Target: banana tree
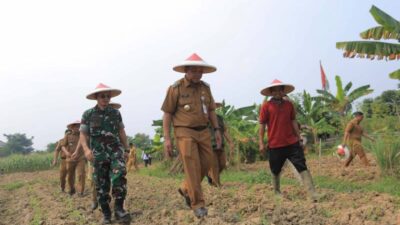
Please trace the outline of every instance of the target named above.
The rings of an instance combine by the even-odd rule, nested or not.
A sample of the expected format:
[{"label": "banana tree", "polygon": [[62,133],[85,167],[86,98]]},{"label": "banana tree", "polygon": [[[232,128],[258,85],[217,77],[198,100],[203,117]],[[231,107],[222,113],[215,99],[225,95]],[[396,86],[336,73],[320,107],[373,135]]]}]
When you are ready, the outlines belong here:
[{"label": "banana tree", "polygon": [[320,134],[327,133],[331,134],[335,132],[335,127],[330,124],[325,116],[324,116],[327,112],[326,108],[319,99],[314,98],[310,96],[310,94],[305,91],[303,91],[302,99],[296,105],[297,112],[299,115],[299,122],[307,127],[307,130],[312,134],[313,140],[314,145],[318,143],[318,135]]},{"label": "banana tree", "polygon": [[[255,137],[257,137],[258,126],[258,111],[257,105],[254,105],[243,107],[237,109],[236,110],[234,106],[226,105],[224,100],[221,107],[217,109],[217,113],[223,117],[228,130],[233,140],[238,151],[236,155],[241,158],[248,162],[253,162],[257,153],[257,141]],[[233,151],[230,154],[230,161],[233,161]]]},{"label": "banana tree", "polygon": [[[341,49],[345,51],[343,55],[344,57],[353,58],[355,57],[371,59],[371,60],[375,59],[382,60],[382,59],[389,60],[400,60],[400,44],[396,43],[392,43],[376,41],[351,41],[347,42],[336,42],[336,48]],[[375,40],[388,39],[400,41],[400,22],[389,15],[375,6],[373,5],[370,10],[371,14],[375,20],[380,26],[374,27],[360,33],[361,38],[367,40],[371,39]],[[389,74],[390,78],[395,79],[400,79],[400,69]]]},{"label": "banana tree", "polygon": [[369,94],[373,92],[373,89],[370,89],[370,85],[365,85],[357,88],[350,92],[350,90],[352,87],[352,82],[347,83],[345,87],[343,88],[342,80],[341,80],[340,76],[336,75],[335,77],[337,92],[334,96],[330,91],[324,90],[316,90],[321,95],[315,98],[320,101],[326,103],[329,108],[338,113],[343,118],[352,108],[352,103],[361,97]]}]

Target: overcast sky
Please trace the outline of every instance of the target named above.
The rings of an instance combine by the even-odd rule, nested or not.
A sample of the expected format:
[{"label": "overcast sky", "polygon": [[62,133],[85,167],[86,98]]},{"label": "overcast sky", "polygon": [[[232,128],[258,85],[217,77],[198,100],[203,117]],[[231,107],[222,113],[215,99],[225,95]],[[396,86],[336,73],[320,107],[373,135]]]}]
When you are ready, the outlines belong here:
[{"label": "overcast sky", "polygon": [[[275,78],[295,85],[297,93],[305,89],[312,93],[321,87],[319,64],[321,59],[330,83],[334,87],[334,75],[340,75],[344,83],[352,81],[355,88],[369,83],[375,91],[372,96],[379,95],[382,91],[396,88],[398,82],[388,78],[388,74],[400,67],[399,61],[390,62],[342,58],[342,52],[334,47],[337,41],[359,40],[360,32],[377,25],[368,11],[373,4],[400,20],[400,0],[387,1],[307,0],[298,1],[278,0],[237,0],[179,1],[175,0],[111,1],[53,1],[22,1],[14,0],[0,2],[0,92],[2,107],[0,111],[0,134],[23,133],[34,137],[34,148],[45,149],[46,145],[62,137],[67,123],[80,119],[83,111],[95,105],[94,101],[87,100],[85,96],[100,82],[122,90],[122,95],[112,100],[123,105],[121,110],[128,136],[140,132],[154,134],[151,120],[161,118],[162,113],[160,109],[168,86],[184,75],[173,71],[172,67],[196,51],[207,62],[219,68],[217,72],[204,75],[203,79],[210,84],[216,102],[225,99],[227,103],[240,107],[262,101],[259,91]],[[0,139],[6,140],[1,134]]]}]

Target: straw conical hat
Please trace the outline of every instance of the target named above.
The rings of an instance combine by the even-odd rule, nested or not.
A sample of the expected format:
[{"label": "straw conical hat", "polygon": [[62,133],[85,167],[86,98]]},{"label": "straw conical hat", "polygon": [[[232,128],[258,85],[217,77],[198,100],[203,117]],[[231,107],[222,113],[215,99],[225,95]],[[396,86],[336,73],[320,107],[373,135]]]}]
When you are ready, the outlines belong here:
[{"label": "straw conical hat", "polygon": [[96,86],[96,87],[94,91],[93,91],[86,96],[88,98],[86,99],[96,100],[96,94],[102,92],[109,92],[111,93],[111,97],[113,97],[117,96],[121,94],[121,90],[112,88],[104,84],[100,83]]},{"label": "straw conical hat", "polygon": [[284,88],[284,94],[287,94],[291,92],[295,89],[293,85],[289,84],[283,83],[280,81],[276,79],[274,79],[271,84],[262,90],[261,89],[261,94],[265,96],[272,96],[271,88],[274,87],[279,86],[283,86]]},{"label": "straw conical hat", "polygon": [[112,102],[109,103],[109,104],[112,108],[116,109],[120,109],[121,108],[121,104]]},{"label": "straw conical hat", "polygon": [[194,66],[203,67],[203,73],[211,73],[216,71],[217,70],[216,67],[207,63],[200,57],[195,53],[191,55],[191,56],[181,63],[173,67],[173,70],[177,72],[185,73],[185,67],[190,66]]}]

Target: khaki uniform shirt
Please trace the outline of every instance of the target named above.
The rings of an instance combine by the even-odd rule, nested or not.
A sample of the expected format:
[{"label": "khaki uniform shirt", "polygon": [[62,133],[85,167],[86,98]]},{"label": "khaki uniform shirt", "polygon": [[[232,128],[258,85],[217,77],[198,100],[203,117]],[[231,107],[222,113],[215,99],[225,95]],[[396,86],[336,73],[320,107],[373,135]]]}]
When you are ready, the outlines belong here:
[{"label": "khaki uniform shirt", "polygon": [[57,143],[57,145],[55,151],[58,151],[60,153],[60,157],[61,159],[65,159],[66,157],[65,153],[62,151],[62,147],[63,141],[65,139],[60,139]]},{"label": "khaki uniform shirt", "polygon": [[349,137],[349,141],[357,141],[361,142],[361,138],[363,133],[363,129],[359,124],[356,119],[352,119],[347,125],[345,129],[345,132],[347,132],[351,135]]},{"label": "khaki uniform shirt", "polygon": [[[74,153],[77,147],[79,140],[79,132],[75,133],[72,133],[66,134],[63,140],[62,146],[64,146],[71,155]],[[79,161],[84,159],[83,149],[80,149],[80,153],[76,161]],[[67,161],[74,161],[69,157],[67,157]],[[82,148],[81,146],[80,148]]]},{"label": "khaki uniform shirt", "polygon": [[129,155],[129,159],[136,159],[136,149],[133,145],[130,149]]},{"label": "khaki uniform shirt", "polygon": [[191,128],[207,126],[209,122],[209,112],[214,111],[216,107],[210,88],[208,84],[202,81],[197,84],[190,83],[186,78],[182,78],[169,87],[167,94],[161,109],[165,112],[172,114],[172,123],[174,127],[187,127]]}]

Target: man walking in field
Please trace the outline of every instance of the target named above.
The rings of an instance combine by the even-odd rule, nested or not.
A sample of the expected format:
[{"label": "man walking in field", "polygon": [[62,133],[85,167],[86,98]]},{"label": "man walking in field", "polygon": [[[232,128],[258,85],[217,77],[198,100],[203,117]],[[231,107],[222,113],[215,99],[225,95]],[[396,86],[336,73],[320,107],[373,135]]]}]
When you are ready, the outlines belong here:
[{"label": "man walking in field", "polygon": [[171,122],[174,128],[174,134],[183,164],[185,177],[179,192],[185,199],[187,205],[191,207],[196,217],[201,218],[207,215],[208,211],[205,207],[205,203],[201,186],[201,182],[211,166],[215,161],[214,155],[211,144],[211,135],[208,126],[210,121],[215,132],[217,148],[221,148],[221,135],[215,111],[216,106],[209,85],[201,80],[203,73],[209,73],[217,71],[215,67],[204,62],[197,54],[194,54],[182,63],[172,68],[176,71],[185,74],[184,78],[177,81],[169,87],[163,104],[161,109],[164,113],[163,120],[164,144],[166,152],[171,157],[173,153],[173,149],[171,141],[170,130]]},{"label": "man walking in field", "polygon": [[283,99],[284,95],[294,91],[294,86],[289,84],[285,84],[278,80],[274,80],[270,85],[261,91],[261,94],[265,96],[273,96],[270,100],[263,103],[260,110],[259,120],[260,124],[259,137],[259,149],[261,153],[264,153],[266,147],[264,143],[265,129],[267,128],[268,136],[268,145],[269,163],[272,174],[272,181],[275,194],[281,195],[280,188],[280,174],[286,159],[292,162],[292,163],[300,174],[304,185],[307,189],[309,196],[313,201],[317,201],[319,197],[315,190],[310,172],[307,168],[303,150],[299,142],[301,138],[293,104],[289,101]]},{"label": "man walking in field", "polygon": [[[225,139],[228,143],[230,148],[230,152],[233,152],[234,145],[224,121],[224,119],[221,115],[217,115],[218,124],[222,133],[221,146],[220,150],[217,148],[217,144],[216,143],[215,138],[212,138],[212,145],[216,161],[210,169],[207,176],[208,182],[209,184],[214,186],[219,187],[221,186],[220,177],[221,172],[226,168],[226,155],[224,147],[225,147]],[[216,108],[218,108],[222,107],[222,103],[216,103]],[[213,129],[211,129],[212,137],[214,133]]]},{"label": "man walking in field", "polygon": [[125,156],[129,150],[127,143],[127,139],[121,114],[117,109],[112,108],[109,104],[111,98],[119,95],[121,91],[117,89],[111,88],[103,84],[99,84],[94,91],[87,95],[88,99],[97,101],[97,105],[93,108],[87,110],[83,113],[80,130],[81,132],[80,138],[86,158],[93,163],[94,170],[93,177],[97,192],[97,198],[103,213],[103,224],[111,224],[111,210],[109,204],[111,198],[109,194],[110,188],[112,184],[112,194],[115,200],[114,211],[115,219],[125,221],[129,220],[129,213],[124,210],[123,207],[127,191]]},{"label": "man walking in field", "polygon": [[353,113],[354,119],[353,119],[346,125],[343,141],[344,145],[347,145],[346,144],[350,147],[351,153],[349,157],[345,162],[345,167],[348,167],[356,155],[357,155],[361,158],[360,159],[365,166],[369,166],[369,163],[365,153],[362,145],[361,142],[362,137],[366,137],[368,139],[372,141],[376,141],[374,139],[367,134],[361,126],[360,124],[364,118],[363,113],[358,111],[358,112]]},{"label": "man walking in field", "polygon": [[[93,174],[94,170],[93,168],[93,164],[89,161],[88,165],[87,176],[89,182],[91,187],[92,193],[92,198],[91,211],[93,211],[97,209],[98,207],[97,197],[97,193],[96,189],[95,182],[93,179]],[[111,102],[109,104],[112,108],[116,109],[120,109],[122,104]],[[79,151],[83,148],[79,147],[78,147],[77,151],[73,154],[73,158],[77,158],[77,156],[81,154],[82,151]],[[81,146],[80,143],[79,141],[79,146]]]},{"label": "man walking in field", "polygon": [[[60,155],[61,162],[60,163],[60,183],[61,191],[64,192],[65,192],[65,188],[67,175],[67,166],[66,157],[65,153],[61,149],[64,138],[61,138],[57,143],[56,147],[54,151],[54,157],[52,162],[52,166],[54,166],[57,164],[58,156]],[[65,132],[65,135],[71,131],[67,129]]]},{"label": "man walking in field", "polygon": [[137,163],[136,148],[133,144],[133,143],[128,144],[130,145],[130,150],[128,159],[127,168],[128,173],[132,168],[132,165],[135,169],[135,171],[138,171],[139,169]]},{"label": "man walking in field", "polygon": [[82,152],[82,151],[78,149],[81,145],[78,145],[79,139],[79,131],[80,121],[75,121],[75,122],[68,124],[67,128],[72,132],[66,134],[62,142],[61,147],[63,152],[66,156],[68,180],[68,182],[70,189],[70,195],[72,195],[76,192],[75,187],[75,178],[78,177],[78,186],[79,196],[83,196],[85,185],[85,170],[86,162],[85,158],[83,154],[78,155],[76,158],[72,157],[75,151]]}]

